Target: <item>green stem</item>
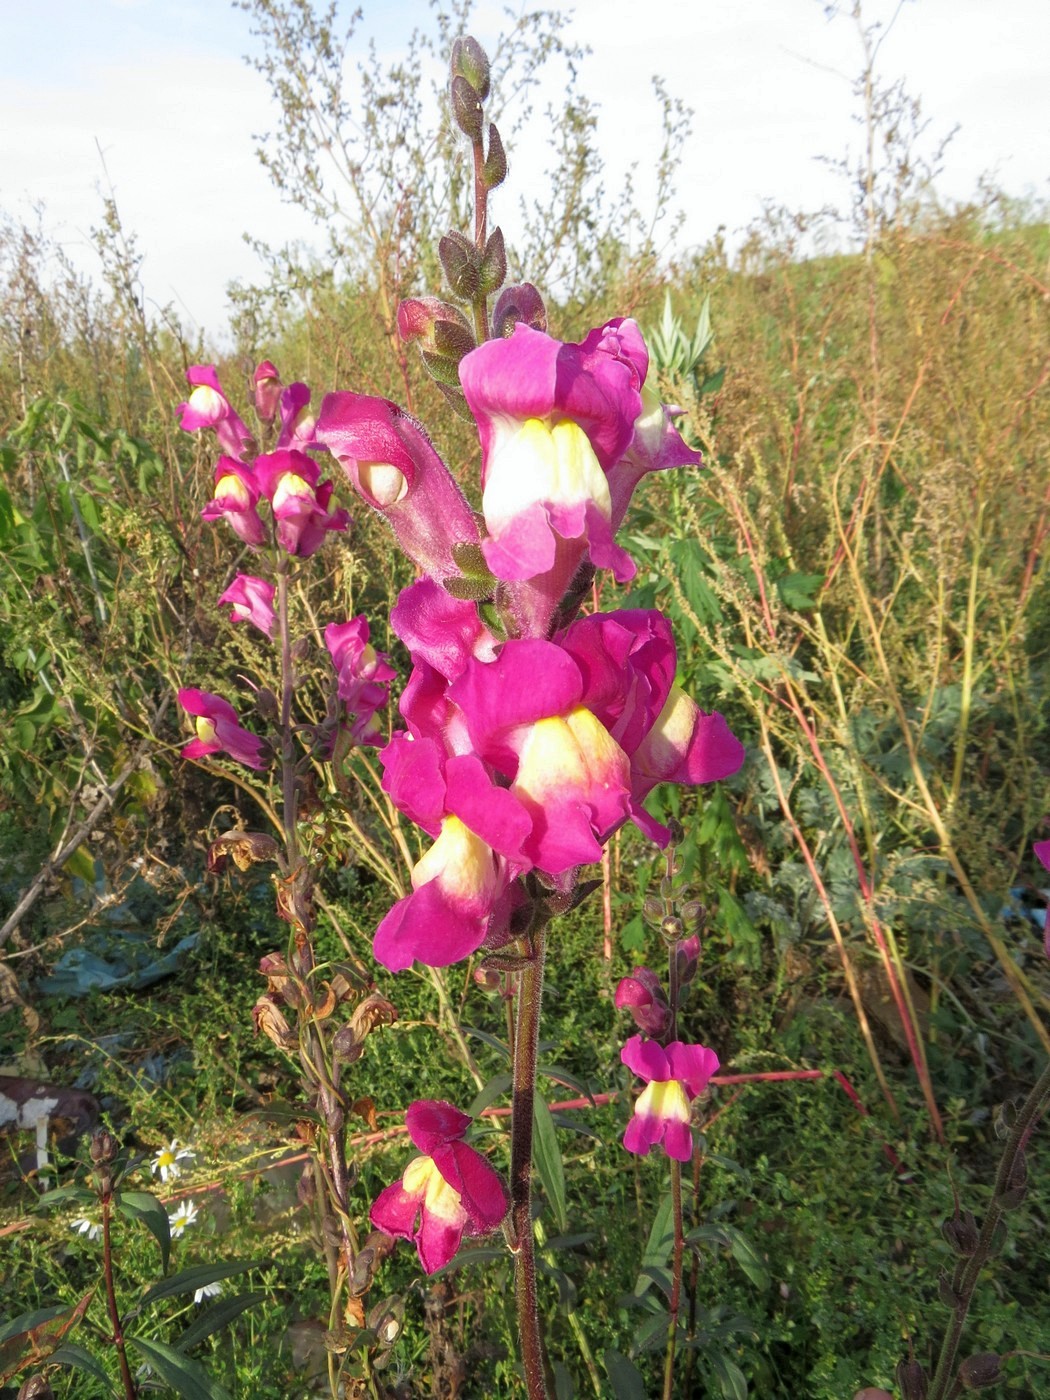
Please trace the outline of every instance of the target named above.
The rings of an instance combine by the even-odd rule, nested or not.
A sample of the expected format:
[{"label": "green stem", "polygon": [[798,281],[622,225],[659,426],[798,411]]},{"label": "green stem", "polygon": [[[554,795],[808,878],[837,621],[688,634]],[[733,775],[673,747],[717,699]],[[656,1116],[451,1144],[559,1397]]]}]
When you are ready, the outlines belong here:
[{"label": "green stem", "polygon": [[511,1166],[511,1228],[515,1254],[516,1294],[521,1350],[528,1400],[548,1400],[537,1298],[534,1236],[531,1215],[532,1148],[540,1014],[543,988],[546,930],[543,924],[532,933],[532,960],[519,976],[518,1013],[513,1074]]}]

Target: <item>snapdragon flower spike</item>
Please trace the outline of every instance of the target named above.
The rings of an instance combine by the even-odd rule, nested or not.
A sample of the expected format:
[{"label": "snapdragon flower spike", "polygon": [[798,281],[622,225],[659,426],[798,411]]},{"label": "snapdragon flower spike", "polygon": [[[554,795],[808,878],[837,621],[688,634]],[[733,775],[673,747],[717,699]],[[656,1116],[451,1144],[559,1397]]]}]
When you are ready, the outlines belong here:
[{"label": "snapdragon flower spike", "polygon": [[606,472],[629,446],[641,407],[639,370],[617,340],[614,353],[606,343],[564,344],[520,322],[509,338],[487,342],[461,360],[459,377],[469,406],[477,422],[482,446],[482,506],[489,537],[481,543],[486,563],[496,577],[513,582],[531,581],[532,592],[543,594],[549,616],[585,556],[597,567],[610,567],[620,582],[633,577],[634,562],[613,540],[612,503]]},{"label": "snapdragon flower spike", "polygon": [[219,605],[229,604],[231,608],[230,620],[235,623],[249,622],[271,639],[275,622],[274,606],[275,585],[252,575],[238,574],[232,583],[218,599]]},{"label": "snapdragon flower spike", "polygon": [[478,526],[468,502],[420,425],[389,400],[345,392],[325,395],[315,429],[315,440],[328,449],[344,468],[357,494],[388,520],[402,549],[423,573],[438,582],[463,574],[454,556],[454,546],[479,543]]},{"label": "snapdragon flower spike", "polygon": [[220,384],[215,366],[197,365],[186,370],[186,379],[192,387],[187,401],[179,405],[180,427],[187,432],[210,428],[214,430],[222,452],[240,461],[252,448],[254,441],[251,433],[231,405]]},{"label": "snapdragon flower spike", "polygon": [[194,688],[183,688],[178,691],[179,704],[195,721],[196,737],[181,749],[182,757],[195,759],[222,752],[246,766],[259,770],[266,766],[264,756],[267,746],[263,740],[240,725],[238,716],[232,705],[220,696]]},{"label": "snapdragon flower spike", "polygon": [[226,519],[237,536],[252,548],[259,548],[267,542],[267,530],[257,510],[260,491],[252,469],[228,455],[223,455],[215,467],[215,494],[202,510],[201,517],[206,520]]},{"label": "snapdragon flower spike", "polygon": [[473,1119],[445,1101],[415,1101],[406,1111],[406,1125],[412,1142],[421,1154],[409,1163],[400,1181],[385,1188],[370,1208],[371,1225],[385,1233],[415,1243],[421,1265],[429,1275],[446,1266],[456,1255],[464,1235],[480,1236],[498,1228],[509,1208],[509,1198],[500,1176],[481,1154],[462,1140]]},{"label": "snapdragon flower spike", "polygon": [[329,531],[345,531],[350,523],[350,516],[343,508],[329,514],[328,507],[334,489],[331,481],[319,482],[321,470],[316,461],[297,450],[282,449],[256,458],[254,464],[255,478],[261,493],[269,499],[274,517],[278,544],[291,555],[301,558],[310,557],[320,547]]},{"label": "snapdragon flower spike", "polygon": [[664,1047],[637,1034],[625,1044],[621,1052],[621,1062],[647,1082],[634,1107],[634,1112],[623,1139],[624,1149],[639,1155],[647,1155],[652,1147],[661,1144],[669,1157],[682,1162],[690,1160],[693,1146],[690,1105],[720,1067],[717,1055],[707,1047],[675,1041]]},{"label": "snapdragon flower spike", "polygon": [[617,987],[614,1000],[617,1009],[628,1009],[640,1030],[653,1037],[662,1037],[667,1031],[671,1022],[671,1011],[659,977],[646,967],[635,967],[629,977],[622,978]]}]

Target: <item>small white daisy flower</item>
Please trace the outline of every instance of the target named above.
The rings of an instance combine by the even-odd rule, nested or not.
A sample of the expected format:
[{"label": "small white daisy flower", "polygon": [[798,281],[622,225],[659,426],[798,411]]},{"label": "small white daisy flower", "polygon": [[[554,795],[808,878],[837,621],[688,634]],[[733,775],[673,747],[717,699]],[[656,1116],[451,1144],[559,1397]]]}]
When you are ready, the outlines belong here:
[{"label": "small white daisy flower", "polygon": [[85,1218],[81,1217],[73,1220],[70,1225],[70,1229],[92,1241],[96,1241],[101,1238],[102,1234],[101,1224],[93,1222]]},{"label": "small white daisy flower", "polygon": [[152,1175],[159,1175],[164,1184],[181,1176],[182,1170],[179,1164],[183,1162],[192,1162],[195,1158],[195,1154],[190,1148],[179,1145],[178,1139],[172,1139],[168,1146],[159,1150],[151,1164]]},{"label": "small white daisy flower", "polygon": [[202,1286],[195,1290],[193,1300],[196,1305],[207,1299],[219,1296],[223,1291],[221,1282],[217,1281]]},{"label": "small white daisy flower", "polygon": [[194,1224],[197,1218],[198,1212],[197,1206],[191,1201],[187,1200],[180,1203],[174,1212],[168,1215],[171,1237],[176,1239],[183,1234],[186,1228]]}]

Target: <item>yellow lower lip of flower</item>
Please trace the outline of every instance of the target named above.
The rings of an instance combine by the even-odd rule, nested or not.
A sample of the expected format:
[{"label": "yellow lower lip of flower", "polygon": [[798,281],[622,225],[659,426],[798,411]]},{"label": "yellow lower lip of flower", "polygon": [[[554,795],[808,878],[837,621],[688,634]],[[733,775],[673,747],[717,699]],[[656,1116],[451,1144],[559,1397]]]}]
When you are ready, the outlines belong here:
[{"label": "yellow lower lip of flower", "polygon": [[411,877],[413,888],[418,889],[432,880],[440,879],[441,887],[450,898],[467,902],[487,897],[493,885],[495,874],[492,849],[457,817],[450,815],[443,820],[441,832],[434,844],[414,867]]},{"label": "yellow lower lip of flower", "polygon": [[649,1118],[655,1118],[661,1121],[676,1121],[686,1123],[690,1122],[690,1111],[688,1099],[681,1084],[675,1080],[668,1081],[652,1081],[645,1088],[640,1095],[635,1108],[636,1115]]},{"label": "yellow lower lip of flower", "polygon": [[423,1195],[423,1207],[426,1212],[443,1220],[454,1222],[460,1220],[464,1214],[460,1195],[441,1175],[433,1159],[428,1156],[421,1156],[410,1163],[401,1179],[404,1192],[413,1196]]},{"label": "yellow lower lip of flower", "polygon": [[500,444],[489,462],[483,494],[483,508],[489,527],[512,519],[537,502],[544,502],[552,505],[591,500],[607,519],[611,519],[611,501],[607,478],[583,429],[570,419],[553,424],[531,417]]},{"label": "yellow lower lip of flower", "polygon": [[272,505],[275,511],[280,509],[283,504],[292,498],[313,498],[314,494],[313,489],[304,479],[293,473],[285,473],[280,478],[274,491]]},{"label": "yellow lower lip of flower", "polygon": [[[206,717],[202,716],[195,719],[195,727],[198,738],[205,743],[215,742],[216,732],[214,724]],[[157,1162],[162,1162],[165,1157],[169,1157],[172,1163],[175,1159],[171,1153],[162,1153]]]},{"label": "yellow lower lip of flower", "polygon": [[236,508],[247,510],[251,505],[250,493],[242,480],[233,474],[222,476],[217,482],[215,490],[216,498],[225,503],[227,509]]},{"label": "yellow lower lip of flower", "polygon": [[522,748],[518,772],[513,785],[514,791],[540,802],[545,794],[585,787],[595,783],[607,788],[610,773],[615,773],[623,758],[622,751],[599,720],[584,707],[577,707],[567,715],[544,718],[533,724]]}]

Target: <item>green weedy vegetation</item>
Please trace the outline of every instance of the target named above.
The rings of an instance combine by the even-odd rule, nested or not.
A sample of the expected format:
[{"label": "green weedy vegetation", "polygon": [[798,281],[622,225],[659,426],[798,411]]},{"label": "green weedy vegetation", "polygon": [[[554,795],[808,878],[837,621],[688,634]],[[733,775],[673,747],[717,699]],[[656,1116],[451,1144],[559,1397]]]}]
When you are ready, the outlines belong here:
[{"label": "green weedy vegetation", "polygon": [[[744,771],[716,792],[661,794],[683,827],[681,886],[707,905],[703,958],[680,1033],[713,1046],[731,1074],[822,1069],[825,1079],[726,1085],[701,1104],[702,1166],[687,1186],[687,1333],[678,1358],[681,1395],[840,1400],[866,1384],[891,1388],[902,1357],[930,1363],[948,1319],[937,1277],[956,1263],[940,1225],[962,1207],[983,1220],[1013,1109],[1042,1073],[1049,1048],[1050,964],[1026,908],[1043,879],[1030,847],[1050,806],[1050,595],[1045,564],[1050,448],[1050,232],[1043,212],[997,200],[950,210],[905,178],[891,142],[884,169],[855,171],[857,253],[803,258],[797,221],[771,219],[733,259],[718,244],[676,260],[624,210],[586,201],[597,186],[591,110],[568,102],[552,199],[577,214],[558,225],[551,330],[569,340],[608,315],[635,314],[646,328],[664,398],[684,407],[683,432],[705,452],[706,471],[650,477],[623,532],[640,572],[622,598],[603,580],[601,606],[661,606],[673,619],[685,688],[725,714],[750,751]],[[146,319],[136,250],[109,201],[99,234],[102,284],[44,274],[55,253],[41,228],[0,230],[0,695],[0,919],[72,835],[84,832],[0,947],[1,1068],[92,1090],[133,1168],[133,1189],[197,1203],[199,1220],[173,1242],[170,1270],[251,1262],[221,1297],[251,1300],[181,1352],[228,1394],[271,1400],[327,1389],[328,1282],[315,1219],[296,1194],[307,1123],[277,1051],[251,1027],[260,958],[285,943],[265,876],[205,874],[209,840],[238,824],[265,827],[265,790],[253,773],[183,763],[174,689],[187,683],[245,699],[243,680],[272,685],[272,656],[213,607],[235,568],[231,541],[199,521],[212,481],[211,445],[173,429],[185,366],[214,359],[167,318]],[[626,1024],[611,1004],[618,978],[664,951],[642,909],[665,867],[635,832],[615,837],[607,876],[612,962],[604,962],[602,893],[553,926],[540,1085],[549,1102],[599,1101],[559,1110],[540,1177],[541,1294],[558,1395],[659,1394],[666,1326],[666,1161],[622,1153],[629,1077],[618,1062]],[[303,180],[317,153],[311,108],[277,90],[288,161],[273,176],[318,211],[339,247],[323,269],[274,252],[268,285],[239,288],[224,385],[240,401],[256,359],[273,358],[286,379],[391,395],[424,419],[468,490],[477,477],[477,439],[397,341],[392,313],[402,295],[438,290],[437,239],[466,198],[449,131],[433,147],[413,63],[467,24],[458,10],[389,73],[373,73],[374,150],[403,139],[404,184],[426,172],[418,209],[371,199],[382,165],[367,167],[340,206]],[[429,977],[374,968],[369,940],[390,896],[356,836],[370,811],[320,789],[308,819],[323,851],[319,956],[363,968],[399,1010],[360,1061],[355,1196],[361,1212],[406,1162],[404,1139],[386,1133],[413,1097],[502,1102],[506,1005],[455,966],[442,990],[469,1033],[464,1057]],[[394,1394],[480,1397],[519,1394],[510,1264],[483,1244],[428,1281],[405,1246],[381,1266],[378,1288],[402,1310],[383,1381]],[[1028,1144],[1028,1191],[975,1291],[960,1355],[1003,1353],[1001,1394],[1033,1396],[1046,1389],[1050,1328],[1043,1236],[1050,1154],[1039,1126]],[[0,1319],[76,1305],[98,1281],[101,1245],[70,1230],[83,1200],[37,1210],[42,1182],[15,1169],[30,1139],[11,1138],[0,1174]],[[378,522],[346,498],[356,523],[292,599],[303,632],[363,611],[375,644],[408,669],[385,619],[409,572]],[[119,1371],[101,1291],[67,1339],[90,1356],[55,1373],[55,1392],[80,1400],[112,1395]],[[336,40],[303,4],[246,6],[263,30],[287,10],[300,28],[282,31],[338,117]],[[158,1238],[124,1215],[115,1224],[121,1306],[133,1311],[161,1275]],[[208,1306],[183,1295],[146,1302],[133,1325],[153,1372]],[[507,48],[506,64],[574,63],[554,19]],[[150,1157],[173,1138],[192,1143],[196,1158],[168,1187],[148,1178]],[[14,1397],[25,1356],[0,1324],[0,1376]],[[60,1185],[87,1180],[87,1141],[55,1157]],[[664,97],[667,191],[686,114]],[[303,665],[308,701],[322,714],[320,641]],[[483,1120],[506,1164],[505,1118]],[[519,251],[521,269],[539,281],[539,246]],[[859,1113],[831,1071],[842,1070],[868,1113]],[[100,959],[128,981],[101,988]],[[289,57],[273,39],[270,77]]]}]

